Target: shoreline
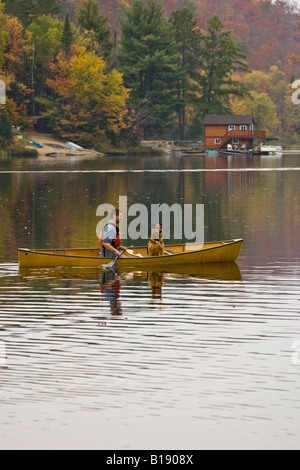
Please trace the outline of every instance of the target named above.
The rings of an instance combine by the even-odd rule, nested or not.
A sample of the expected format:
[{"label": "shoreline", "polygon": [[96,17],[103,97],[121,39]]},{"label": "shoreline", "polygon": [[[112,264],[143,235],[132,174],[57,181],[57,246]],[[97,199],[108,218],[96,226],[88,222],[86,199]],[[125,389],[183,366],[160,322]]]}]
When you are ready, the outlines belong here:
[{"label": "shoreline", "polygon": [[50,133],[43,133],[31,132],[25,139],[43,145],[43,148],[36,147],[27,143],[25,148],[36,151],[38,157],[46,158],[61,157],[81,157],[88,158],[86,157],[113,156],[125,156],[135,155],[139,153],[156,155],[164,153],[156,149],[139,146],[128,149],[109,147],[103,149],[103,151],[92,150],[84,148],[83,150],[77,150],[67,147],[65,141],[54,136]]},{"label": "shoreline", "polygon": [[53,136],[53,134],[48,133],[44,133],[30,132],[28,136],[28,140],[44,146],[40,148],[33,145],[27,143],[25,149],[34,149],[38,152],[38,157],[42,157],[65,156],[86,156],[87,154],[90,156],[103,156],[106,154],[91,150],[87,149],[81,150],[74,150],[66,146],[63,140]]},{"label": "shoreline", "polygon": [[[213,156],[206,153],[203,149],[191,149],[190,142],[180,146],[168,141],[141,141],[140,145],[129,149],[108,147],[104,148],[99,151],[87,149],[77,150],[67,147],[64,140],[49,133],[40,133],[34,131],[23,134],[23,138],[20,142],[21,146],[7,148],[2,150],[12,152],[13,156],[18,156],[22,157],[22,153],[24,153],[24,158],[37,158],[46,159],[58,157],[73,157],[92,158],[102,156],[122,156],[127,157],[140,154],[143,155],[149,154],[155,156],[159,155],[166,156],[174,155],[195,156]],[[289,154],[291,155],[300,153],[300,149],[291,147],[283,150],[281,154]],[[38,143],[44,147],[37,147],[28,143],[30,141]]]}]

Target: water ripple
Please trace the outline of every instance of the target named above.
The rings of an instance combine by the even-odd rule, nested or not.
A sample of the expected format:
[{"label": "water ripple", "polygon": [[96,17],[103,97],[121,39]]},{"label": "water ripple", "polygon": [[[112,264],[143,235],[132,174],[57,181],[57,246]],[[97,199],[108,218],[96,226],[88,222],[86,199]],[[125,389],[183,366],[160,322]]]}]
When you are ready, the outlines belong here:
[{"label": "water ripple", "polygon": [[[221,420],[226,422],[229,429],[236,420],[251,424],[262,421],[271,435],[284,404],[285,421],[290,423],[296,435],[294,423],[299,422],[299,382],[300,370],[292,362],[292,342],[300,338],[299,315],[300,297],[298,291],[300,272],[291,267],[284,266],[272,276],[267,267],[263,270],[246,272],[242,281],[209,280],[195,277],[166,275],[160,278],[161,285],[154,290],[147,275],[123,275],[115,298],[104,296],[98,279],[92,278],[39,278],[19,279],[15,264],[1,264],[0,269],[0,345],[5,346],[5,362],[2,356],[0,405],[19,407],[51,403],[54,411],[92,413],[93,417],[108,413],[124,422],[134,419],[139,421],[143,415],[154,418],[182,412],[196,429],[198,421],[216,424]],[[115,302],[120,305],[116,316]]]}]

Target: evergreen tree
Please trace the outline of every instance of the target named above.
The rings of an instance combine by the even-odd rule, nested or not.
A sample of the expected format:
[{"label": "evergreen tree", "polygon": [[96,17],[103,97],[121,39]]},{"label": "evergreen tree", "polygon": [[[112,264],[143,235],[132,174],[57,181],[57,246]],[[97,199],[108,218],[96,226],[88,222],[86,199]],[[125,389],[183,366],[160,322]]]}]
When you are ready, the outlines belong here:
[{"label": "evergreen tree", "polygon": [[131,105],[135,110],[139,127],[143,130],[145,139],[163,134],[170,124],[170,120],[182,105],[182,100],[178,97],[177,90],[179,63],[179,58],[172,25],[165,17],[161,6],[153,0],[149,0],[145,5],[141,0],[134,0],[131,7],[127,9],[125,18],[121,20],[121,42],[119,56],[120,69],[124,74],[125,85],[132,90],[131,95]]},{"label": "evergreen tree", "polygon": [[231,96],[245,96],[247,93],[247,88],[242,82],[234,79],[234,74],[238,72],[245,72],[250,71],[244,61],[245,57],[241,50],[240,46],[235,43],[231,35],[231,31],[226,31],[218,15],[213,15],[208,21],[208,29],[203,41],[203,47],[201,52],[202,62],[202,70],[198,77],[198,82],[200,86],[201,97],[198,103],[198,107],[199,111],[202,116],[208,113],[215,114],[221,114],[230,112],[230,105],[229,101]]},{"label": "evergreen tree", "polygon": [[71,26],[71,24],[69,18],[69,14],[67,13],[66,15],[63,33],[62,36],[62,49],[65,54],[68,55],[70,54],[72,45],[74,40],[73,32]]},{"label": "evergreen tree", "polygon": [[39,11],[39,16],[44,15],[50,15],[54,16],[60,13],[61,9],[62,8],[58,5],[57,0],[37,0],[38,7]]},{"label": "evergreen tree", "polygon": [[109,59],[111,55],[113,47],[113,44],[111,31],[108,25],[108,17],[100,13],[98,5],[95,0],[85,0],[82,6],[78,11],[78,24],[81,31],[87,30],[88,31],[93,31],[95,35],[95,38],[99,46],[98,55],[103,56],[105,60]]},{"label": "evergreen tree", "polygon": [[9,121],[8,117],[3,108],[0,108],[0,147],[4,147],[8,145],[12,142],[13,138],[12,131],[12,126],[10,121]]},{"label": "evergreen tree", "polygon": [[24,25],[28,25],[36,18],[44,14],[47,15],[55,15],[59,13],[60,9],[58,5],[56,0],[7,0],[5,8],[7,13],[11,15],[16,16],[21,20]]},{"label": "evergreen tree", "polygon": [[38,16],[39,12],[37,0],[12,0],[6,3],[6,10],[8,13],[18,17],[24,25],[28,25]]},{"label": "evergreen tree", "polygon": [[201,65],[201,45],[203,38],[200,30],[197,26],[197,20],[193,16],[193,12],[188,8],[183,8],[172,13],[171,20],[175,30],[175,38],[177,45],[180,58],[180,62],[181,78],[178,82],[178,96],[183,99],[184,106],[178,111],[179,136],[181,140],[185,140],[186,130],[186,105],[193,99],[193,95],[191,92],[195,91],[195,86],[191,84],[191,79],[195,79]]}]

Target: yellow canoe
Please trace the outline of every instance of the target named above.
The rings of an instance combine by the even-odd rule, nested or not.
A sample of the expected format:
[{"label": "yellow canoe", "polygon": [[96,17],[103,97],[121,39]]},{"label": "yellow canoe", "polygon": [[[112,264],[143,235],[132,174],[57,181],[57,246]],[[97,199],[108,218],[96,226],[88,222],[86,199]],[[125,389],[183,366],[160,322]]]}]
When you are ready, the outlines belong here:
[{"label": "yellow canoe", "polygon": [[[230,263],[236,261],[240,254],[243,241],[242,239],[234,239],[234,240],[215,242],[207,242],[200,246],[192,244],[169,245],[165,248],[173,253],[168,255],[151,257],[147,255],[147,247],[134,247],[131,254],[126,253],[126,258],[121,258],[117,260],[119,270],[126,269],[152,271],[183,266],[188,265],[207,263]],[[112,261],[108,258],[100,258],[100,248],[82,249],[61,249],[51,250],[47,249],[35,250],[20,248],[18,252],[19,268],[40,268],[44,267],[48,268],[59,267],[100,267]]]}]

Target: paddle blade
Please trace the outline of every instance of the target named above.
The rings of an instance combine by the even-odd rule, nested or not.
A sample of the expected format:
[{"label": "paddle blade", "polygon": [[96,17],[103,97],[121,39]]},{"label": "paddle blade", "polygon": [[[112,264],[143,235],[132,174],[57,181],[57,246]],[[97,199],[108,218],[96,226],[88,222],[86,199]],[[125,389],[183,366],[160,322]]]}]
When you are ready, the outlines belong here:
[{"label": "paddle blade", "polygon": [[119,254],[114,260],[107,264],[101,266],[102,269],[113,270],[118,270],[117,259],[120,258],[123,252],[123,249]]},{"label": "paddle blade", "polygon": [[118,268],[116,260],[113,260],[113,261],[107,264],[102,265],[101,267],[102,269],[111,270],[116,270]]}]

